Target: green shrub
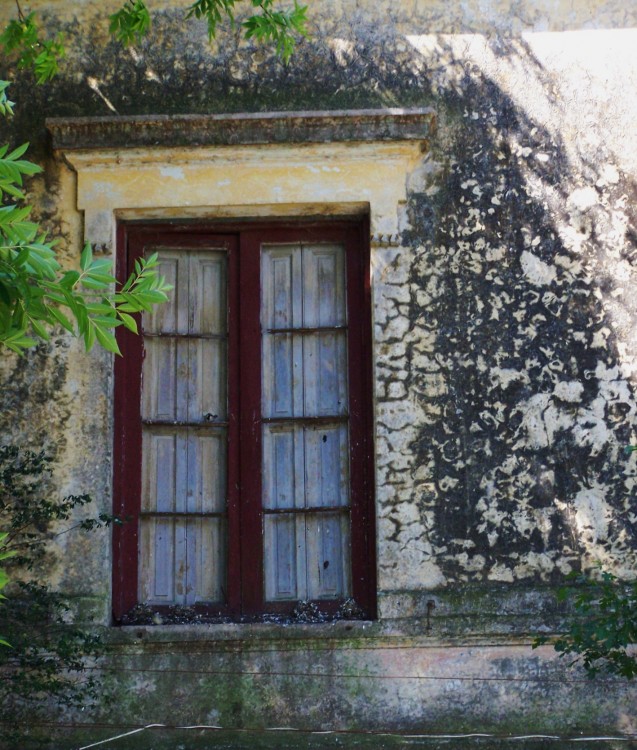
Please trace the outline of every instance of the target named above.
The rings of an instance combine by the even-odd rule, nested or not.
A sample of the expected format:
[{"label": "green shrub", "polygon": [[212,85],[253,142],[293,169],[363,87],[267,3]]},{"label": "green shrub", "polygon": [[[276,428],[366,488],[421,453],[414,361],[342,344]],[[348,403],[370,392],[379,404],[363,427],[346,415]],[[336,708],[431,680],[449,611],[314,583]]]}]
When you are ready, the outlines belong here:
[{"label": "green shrub", "polygon": [[[627,584],[608,572],[601,572],[599,578],[594,579],[585,575],[571,576],[576,586],[565,587],[558,592],[558,598],[562,601],[572,603],[576,616],[570,619],[568,632],[551,642],[561,657],[574,656],[572,663],[580,663],[591,678],[602,672],[628,678],[637,677],[637,654],[628,652],[628,647],[637,643],[637,581]],[[534,642],[534,648],[549,641],[544,635]]]},{"label": "green shrub", "polygon": [[9,646],[0,649],[0,743],[12,747],[22,747],[26,730],[39,719],[51,720],[53,712],[90,705],[98,696],[103,703],[105,697],[96,675],[89,667],[102,650],[99,637],[88,628],[69,623],[69,602],[60,594],[39,581],[40,573],[54,562],[47,542],[60,533],[84,533],[111,522],[114,518],[107,516],[79,521],[60,532],[53,525],[57,522],[70,522],[76,508],[87,505],[91,499],[86,494],[57,499],[48,498],[47,486],[51,460],[41,454],[6,446],[0,448],[0,527],[5,529],[4,550],[9,555],[3,563],[10,573],[8,601],[0,605],[0,633]]}]

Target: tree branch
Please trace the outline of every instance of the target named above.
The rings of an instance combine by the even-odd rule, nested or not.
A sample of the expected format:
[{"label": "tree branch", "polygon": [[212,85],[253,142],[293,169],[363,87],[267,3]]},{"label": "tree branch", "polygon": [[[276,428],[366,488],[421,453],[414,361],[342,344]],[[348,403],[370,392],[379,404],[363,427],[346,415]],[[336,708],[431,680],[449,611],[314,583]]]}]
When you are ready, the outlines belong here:
[{"label": "tree branch", "polygon": [[25,20],[25,16],[21,8],[19,0],[15,0],[20,21],[24,22]]}]

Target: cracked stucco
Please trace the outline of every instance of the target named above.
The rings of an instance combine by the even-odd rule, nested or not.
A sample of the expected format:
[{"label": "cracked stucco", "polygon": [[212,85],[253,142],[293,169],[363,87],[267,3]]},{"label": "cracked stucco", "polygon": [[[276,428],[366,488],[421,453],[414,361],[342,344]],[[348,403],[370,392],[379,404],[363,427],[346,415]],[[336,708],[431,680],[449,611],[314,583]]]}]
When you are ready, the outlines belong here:
[{"label": "cracked stucco", "polygon": [[[515,3],[467,3],[461,8],[393,3],[384,26],[373,25],[378,3],[362,12],[343,2],[315,9],[315,33],[286,70],[264,50],[248,49],[226,33],[212,49],[203,44],[195,25],[187,38],[174,5],[159,6],[155,32],[169,41],[164,47],[149,41],[123,54],[107,39],[104,24],[91,21],[106,11],[94,3],[35,2],[51,26],[65,26],[72,51],[66,71],[51,88],[33,90],[39,106],[30,109],[26,132],[40,133],[39,115],[107,113],[104,96],[122,113],[312,107],[406,105],[434,106],[439,124],[429,152],[405,177],[409,201],[399,209],[400,246],[374,248],[374,295],[379,583],[381,591],[435,588],[456,581],[548,581],[596,560],[623,574],[634,569],[635,514],[631,509],[635,459],[622,451],[631,440],[635,406],[634,208],[637,147],[630,137],[636,104],[622,93],[635,90],[635,41],[628,10],[620,3]],[[48,181],[33,184],[46,215],[66,229],[64,253],[72,255],[80,225],[72,207],[73,174],[49,162]],[[103,472],[92,481],[101,494],[108,485],[108,381],[101,380],[91,427],[69,407],[49,424],[71,425],[76,440],[96,428]],[[91,380],[72,374],[78,356],[59,355],[63,388],[53,388],[48,410],[62,410],[65,390],[80,397],[92,389],[103,367],[94,356]],[[76,461],[70,459],[65,484],[73,487],[80,472]],[[35,374],[24,367],[15,387],[26,387]],[[28,96],[29,80],[22,74],[15,94]],[[181,176],[179,165],[166,165],[170,179]],[[19,108],[17,128],[25,124]]]},{"label": "cracked stucco", "polygon": [[[330,696],[308,695],[294,682],[264,681],[263,713],[248,700],[252,684],[237,688],[236,704],[255,722],[294,721],[304,710],[315,727],[334,718],[334,706],[347,706],[337,717],[343,726],[378,726],[391,719],[397,726],[475,728],[491,721],[496,702],[510,726],[530,732],[548,726],[570,732],[588,728],[634,730],[634,694],[617,684],[608,689],[608,702],[599,710],[594,691],[564,686],[570,672],[544,652],[540,661],[517,639],[558,622],[548,590],[569,572],[598,563],[627,578],[637,570],[636,455],[624,452],[635,436],[637,368],[636,222],[637,174],[637,8],[621,0],[412,1],[333,0],[313,4],[313,34],[286,69],[271,55],[225,34],[209,49],[203,27],[184,27],[174,3],[157,2],[156,32],[164,44],[148,40],[126,53],[107,41],[103,17],[118,4],[34,0],[53,26],[64,25],[72,46],[64,75],[47,89],[35,89],[21,72],[12,95],[18,102],[14,137],[30,137],[48,176],[31,184],[41,213],[65,233],[61,249],[67,264],[78,258],[83,218],[75,209],[75,175],[46,150],[43,116],[107,115],[106,98],[120,114],[433,106],[438,123],[427,153],[403,175],[408,199],[397,210],[398,242],[373,245],[375,420],[379,617],[365,649],[354,651],[357,669],[402,670],[395,639],[424,674],[441,665],[431,684],[415,676],[383,690],[330,682]],[[67,342],[54,352],[39,351],[8,368],[4,430],[59,449],[59,488],[92,492],[101,511],[110,508],[110,387],[108,358],[96,353],[87,358]],[[108,621],[110,540],[103,534],[88,544],[67,539],[57,580],[75,592],[95,597],[98,619]],[[242,718],[208,683],[194,680],[190,707],[180,697],[178,720],[220,717],[228,725]],[[156,719],[153,683],[140,679],[123,713]],[[130,634],[128,649],[150,663],[157,655],[162,669],[175,663],[174,646],[144,645]],[[350,669],[346,650],[332,644],[316,659],[318,664]],[[468,635],[499,643],[497,654],[482,646],[467,650],[457,638]],[[512,688],[478,681],[485,669],[490,677],[517,676]],[[423,633],[428,601],[436,604],[431,632]],[[181,183],[180,164],[169,164],[166,179]],[[453,680],[469,664],[478,671],[463,682]],[[166,691],[184,687],[162,675]],[[268,635],[282,654],[284,637]],[[289,712],[281,694],[299,700]],[[90,455],[68,449],[89,445]],[[538,673],[554,682],[532,683]],[[546,702],[558,707],[547,719]],[[376,179],[372,168],[362,182]],[[90,411],[77,406],[89,398]]]}]

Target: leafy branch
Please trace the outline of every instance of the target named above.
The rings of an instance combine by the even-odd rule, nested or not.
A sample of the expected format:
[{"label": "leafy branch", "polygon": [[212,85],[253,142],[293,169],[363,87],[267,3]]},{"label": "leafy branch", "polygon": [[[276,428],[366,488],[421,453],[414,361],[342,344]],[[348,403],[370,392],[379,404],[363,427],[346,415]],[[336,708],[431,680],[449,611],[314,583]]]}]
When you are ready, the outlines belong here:
[{"label": "leafy branch", "polygon": [[[157,254],[139,261],[135,271],[118,291],[111,291],[117,281],[112,274],[112,261],[107,258],[94,258],[90,243],[86,244],[81,255],[80,269],[62,272],[54,251],[54,245],[41,231],[39,225],[27,220],[31,209],[13,204],[0,207],[0,343],[18,354],[37,344],[38,340],[49,340],[51,331],[60,327],[83,339],[88,352],[97,341],[106,350],[119,354],[119,349],[112,329],[122,325],[136,333],[137,326],[132,314],[142,311],[150,311],[154,305],[167,300],[167,293],[171,288],[157,272]],[[39,170],[33,164],[16,159],[27,147],[23,146],[0,159],[0,186],[11,195],[18,193],[20,181],[12,178],[10,172],[15,169],[21,175]]]},{"label": "leafy branch", "polygon": [[[59,69],[59,63],[65,56],[64,36],[60,33],[50,40],[42,37],[34,11],[25,16],[17,0],[17,18],[11,20],[0,36],[0,45],[7,55],[16,54],[18,68],[33,68],[38,83],[43,83],[54,77]],[[249,0],[251,6],[258,11],[244,20],[241,25],[246,38],[273,44],[278,55],[287,63],[294,51],[298,38],[307,36],[307,6],[301,5],[295,0],[293,7],[276,8],[273,0]],[[109,33],[125,47],[137,43],[149,33],[152,24],[151,15],[144,0],[126,0],[123,6],[109,17]],[[234,27],[236,4],[248,0],[196,0],[186,10],[185,19],[201,19],[206,21],[209,40],[214,39],[219,25],[227,18]]]},{"label": "leafy branch", "polygon": [[[10,200],[0,207],[0,344],[17,353],[37,344],[38,340],[48,340],[52,329],[62,328],[83,339],[86,349],[90,350],[96,341],[108,351],[120,354],[113,329],[121,325],[137,333],[137,326],[132,314],[151,310],[153,305],[167,301],[167,293],[171,288],[157,272],[157,255],[138,261],[135,271],[120,289],[112,273],[112,261],[107,258],[94,258],[90,243],[85,244],[80,261],[80,269],[63,271],[56,257],[54,241],[50,241],[37,223],[29,220],[32,207],[19,205],[24,199],[23,178],[41,172],[40,167],[22,158],[28,148],[27,143],[9,152],[7,146],[0,147],[0,202]],[[6,98],[6,82],[0,82],[0,106],[10,111],[11,104]]]},{"label": "leafy branch", "polygon": [[[240,24],[245,31],[246,38],[254,37],[258,42],[273,42],[277,52],[285,62],[288,62],[295,48],[297,36],[307,36],[307,6],[302,6],[295,0],[293,8],[279,9],[274,8],[274,0],[250,0],[252,7],[260,9],[259,13],[251,15]],[[187,11],[186,18],[194,17],[207,20],[209,40],[215,37],[218,25],[227,16],[234,25],[234,11],[237,0],[196,0]]]},{"label": "leafy branch", "polygon": [[273,0],[252,0],[253,6],[260,7],[262,11],[261,15],[254,15],[245,20],[242,25],[246,31],[246,38],[254,37],[259,42],[273,42],[277,52],[287,64],[296,47],[296,35],[307,37],[307,6],[302,6],[295,0],[293,8],[285,10],[273,10]]},{"label": "leafy branch", "polygon": [[33,68],[38,83],[43,83],[53,78],[59,70],[59,61],[65,57],[64,35],[59,32],[52,40],[41,37],[34,12],[25,15],[16,0],[18,18],[11,20],[0,36],[0,45],[4,48],[4,52],[9,55],[15,52],[17,56],[17,64],[19,68]]},{"label": "leafy branch", "polygon": [[114,38],[125,46],[140,42],[142,37],[148,33],[151,25],[151,18],[143,0],[130,0],[118,11],[109,17],[110,22],[109,31]]},{"label": "leafy branch", "polygon": [[[570,621],[568,632],[551,643],[561,657],[575,655],[572,664],[581,663],[590,678],[604,672],[627,678],[637,677],[637,654],[628,653],[627,647],[637,642],[637,580],[627,584],[608,572],[602,572],[598,581],[583,575],[570,575],[579,588],[565,587],[558,591],[558,600],[564,602],[570,599],[578,616]],[[534,648],[550,641],[545,635],[534,640]]]}]

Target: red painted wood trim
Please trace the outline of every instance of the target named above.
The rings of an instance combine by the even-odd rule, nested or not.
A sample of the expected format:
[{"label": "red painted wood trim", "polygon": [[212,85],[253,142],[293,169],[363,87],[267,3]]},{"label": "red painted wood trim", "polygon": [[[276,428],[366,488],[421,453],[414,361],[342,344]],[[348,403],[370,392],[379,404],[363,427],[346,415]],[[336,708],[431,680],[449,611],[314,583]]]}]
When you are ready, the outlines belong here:
[{"label": "red painted wood trim", "polygon": [[[142,446],[141,400],[142,385],[143,337],[119,327],[116,333],[123,356],[115,359],[113,504],[115,514],[128,520],[121,526],[115,526],[113,534],[113,616],[116,622],[138,603],[139,573],[139,518],[141,503]],[[117,277],[122,283],[134,269],[134,261],[143,256],[147,246],[202,248],[210,246],[227,248],[229,255],[229,285],[238,261],[238,245],[236,236],[213,234],[208,227],[207,233],[191,232],[189,227],[182,225],[179,233],[167,233],[164,227],[154,225],[146,226],[120,224],[118,228]],[[228,488],[235,486],[238,472],[237,461],[229,445],[228,454]],[[236,375],[236,364],[229,360],[229,408],[237,391],[230,379],[231,371]],[[214,605],[208,609],[225,615],[229,610],[233,592],[227,591],[228,603],[222,606]],[[231,513],[237,506],[236,497],[228,498],[229,528],[232,524]],[[137,315],[137,323],[141,333],[141,316]],[[229,434],[237,428],[229,424]],[[234,324],[234,337],[239,338]]]},{"label": "red painted wood trim", "polygon": [[240,418],[241,466],[241,543],[242,615],[250,617],[263,612],[264,585],[262,499],[261,373],[262,368],[260,310],[261,289],[260,274],[262,231],[246,231],[241,234],[240,243],[241,250],[239,303],[240,307],[241,339],[239,352],[241,373],[240,382],[242,412]]},{"label": "red painted wood trim", "polygon": [[[251,541],[242,551],[244,577],[243,614],[250,616],[265,612],[290,614],[297,602],[264,602],[263,523],[261,501],[262,467],[261,440],[261,362],[260,289],[260,247],[262,243],[331,242],[345,244],[346,252],[350,418],[350,464],[352,571],[352,596],[368,617],[376,617],[376,590],[372,435],[371,303],[369,227],[360,225],[268,227],[241,232],[242,291],[242,314],[241,383],[242,403],[247,412],[242,415],[242,467],[249,467],[247,475],[243,471],[242,528],[243,538]],[[322,611],[335,612],[339,603],[316,601]]]},{"label": "red painted wood trim", "polygon": [[[114,513],[127,522],[113,527],[113,616],[116,622],[137,603],[138,559],[138,519],[141,491],[141,424],[140,413],[141,393],[142,339],[121,326],[116,331],[118,344],[124,356],[115,358],[114,371],[114,434],[113,503]],[[117,248],[116,277],[122,282],[126,279],[133,264],[127,228],[120,225],[117,232]],[[140,321],[137,315],[138,327]]]},{"label": "red painted wood trim", "polygon": [[[368,221],[329,222],[252,222],[248,225],[228,222],[194,225],[181,222],[119,225],[118,232],[117,274],[122,281],[149,244],[170,247],[204,247],[223,242],[228,249],[228,294],[229,320],[228,385],[229,412],[228,445],[228,561],[227,606],[207,608],[209,612],[250,619],[266,612],[289,614],[297,603],[264,603],[263,526],[261,499],[262,480],[261,429],[261,366],[260,283],[261,243],[332,242],[345,243],[346,255],[350,408],[350,446],[352,570],[353,597],[368,617],[376,617],[376,589],[372,388],[370,251]],[[113,530],[113,610],[116,621],[138,602],[138,518],[141,500],[141,383],[143,340],[120,328],[116,331],[124,357],[115,361],[114,509],[119,515],[132,517],[131,522]],[[340,602],[317,602],[323,612],[335,613]]]},{"label": "red painted wood trim", "polygon": [[374,498],[373,407],[372,350],[371,267],[370,260],[369,229],[367,221],[365,225],[350,229],[347,234],[348,320],[350,328],[348,342],[348,354],[350,393],[350,444],[352,547],[352,583],[353,597],[369,618],[376,618],[376,544]]}]

